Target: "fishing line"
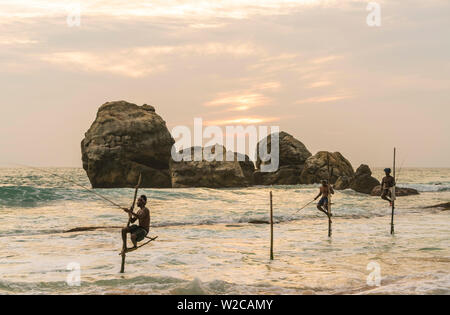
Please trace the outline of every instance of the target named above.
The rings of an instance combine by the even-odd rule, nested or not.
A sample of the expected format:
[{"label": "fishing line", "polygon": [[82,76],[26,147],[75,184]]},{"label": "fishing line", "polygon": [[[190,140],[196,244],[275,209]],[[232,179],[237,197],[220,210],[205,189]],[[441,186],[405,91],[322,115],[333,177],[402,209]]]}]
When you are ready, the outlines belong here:
[{"label": "fishing line", "polygon": [[404,161],[405,163],[406,158],[404,158],[399,169],[399,171],[397,175],[397,178],[395,180],[396,184],[397,184],[400,177],[401,173],[403,169]]},{"label": "fishing line", "polygon": [[294,215],[298,213],[300,211],[305,208],[313,202],[316,200],[314,199],[310,201],[305,205],[299,209],[294,213]]},{"label": "fishing line", "polygon": [[310,201],[309,202],[299,209],[293,214],[287,218],[288,221],[292,219],[294,216],[295,215],[300,211],[302,210],[315,201],[315,199],[314,199]]}]

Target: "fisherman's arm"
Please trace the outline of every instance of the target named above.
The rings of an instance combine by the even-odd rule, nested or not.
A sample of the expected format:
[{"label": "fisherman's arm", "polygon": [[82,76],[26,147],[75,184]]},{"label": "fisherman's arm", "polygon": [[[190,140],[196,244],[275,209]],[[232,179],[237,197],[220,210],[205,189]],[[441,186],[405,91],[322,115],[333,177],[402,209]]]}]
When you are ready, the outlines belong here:
[{"label": "fisherman's arm", "polygon": [[314,199],[315,200],[316,200],[322,195],[322,191],[321,189],[319,193]]},{"label": "fisherman's arm", "polygon": [[335,193],[332,185],[329,186],[330,190],[330,193],[333,194]]},{"label": "fisherman's arm", "polygon": [[131,221],[133,222],[137,220],[141,215],[138,211],[138,213],[133,212],[132,210],[127,208],[123,208],[124,211],[128,213],[128,214],[132,216]]}]

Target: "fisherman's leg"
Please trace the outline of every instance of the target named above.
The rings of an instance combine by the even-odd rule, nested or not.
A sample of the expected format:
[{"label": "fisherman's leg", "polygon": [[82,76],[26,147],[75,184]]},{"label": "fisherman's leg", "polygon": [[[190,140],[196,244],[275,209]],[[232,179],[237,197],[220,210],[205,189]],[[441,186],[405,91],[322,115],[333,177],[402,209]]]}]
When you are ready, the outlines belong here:
[{"label": "fisherman's leg", "polygon": [[130,237],[131,240],[134,246],[135,249],[137,246],[137,235],[134,233],[132,233]]},{"label": "fisherman's leg", "polygon": [[327,211],[329,210],[328,206],[328,203],[325,203],[324,207],[326,211],[324,212],[328,215],[327,216],[331,217],[333,215]]},{"label": "fisherman's leg", "polygon": [[122,232],[123,248],[125,249],[127,248],[126,243],[127,233],[129,233],[129,228],[122,228],[121,234]]},{"label": "fisherman's leg", "polygon": [[328,212],[324,210],[320,204],[318,204],[317,207],[317,209],[327,215],[329,215],[326,213]]},{"label": "fisherman's leg", "polygon": [[381,196],[382,199],[387,201],[390,202],[392,202],[390,201],[392,200],[387,197],[389,193],[387,190],[384,190]]}]

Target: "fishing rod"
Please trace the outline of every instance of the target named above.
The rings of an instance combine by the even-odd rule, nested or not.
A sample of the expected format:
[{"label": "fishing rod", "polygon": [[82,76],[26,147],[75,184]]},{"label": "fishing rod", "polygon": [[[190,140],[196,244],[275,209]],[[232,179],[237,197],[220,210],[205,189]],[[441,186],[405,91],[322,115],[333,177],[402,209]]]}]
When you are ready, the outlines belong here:
[{"label": "fishing rod", "polygon": [[[139,176],[138,183],[135,189],[134,197],[132,205],[130,209],[131,212],[133,212],[135,205],[138,191],[140,186],[142,182],[142,173],[140,173]],[[130,212],[129,215],[129,219],[127,225],[127,227],[129,227],[131,223],[132,219],[132,216]]]},{"label": "fishing rod", "polygon": [[305,208],[313,202],[316,200],[314,199],[310,201],[309,202],[299,209],[293,214],[287,218],[287,220],[291,220],[297,213]]},{"label": "fishing rod", "polygon": [[300,211],[305,208],[313,202],[316,200],[314,199],[313,199],[310,201],[305,205],[299,209],[294,213],[294,215],[298,213]]},{"label": "fishing rod", "polygon": [[395,178],[395,183],[397,184],[400,177],[400,175],[402,171],[404,163],[406,159],[407,158],[404,158],[400,166],[397,176],[397,178]]},{"label": "fishing rod", "polygon": [[57,177],[64,180],[72,183],[99,197],[117,207],[123,210],[125,208],[120,205],[114,202],[100,194],[91,189],[88,188],[81,184],[80,184],[73,180],[49,171],[42,168],[39,168],[26,165],[23,165],[15,163],[15,165],[21,166],[38,170],[49,174]]}]

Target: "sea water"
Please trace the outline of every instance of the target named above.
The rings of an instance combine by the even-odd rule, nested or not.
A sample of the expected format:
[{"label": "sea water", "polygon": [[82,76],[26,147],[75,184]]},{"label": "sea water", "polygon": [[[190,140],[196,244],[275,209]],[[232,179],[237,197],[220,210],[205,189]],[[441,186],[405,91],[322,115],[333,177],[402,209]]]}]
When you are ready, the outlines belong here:
[{"label": "sea water", "polygon": [[[139,193],[147,195],[151,212],[151,236],[158,236],[157,240],[127,255],[125,273],[120,275],[121,227],[126,225],[127,215],[123,211],[70,182],[49,174],[49,171],[90,187],[85,173],[81,168],[16,169],[0,168],[0,294],[283,294],[450,294],[450,211],[424,207],[450,201],[450,169],[403,168],[399,176],[400,186],[418,189],[421,195],[398,198],[395,216],[395,236],[390,235],[391,207],[382,199],[347,190],[336,192],[333,201],[333,236],[328,238],[328,218],[312,204],[301,211],[296,212],[318,194],[318,185],[305,185],[219,189],[196,188],[176,189],[141,189]],[[95,191],[125,207],[131,206],[134,189],[96,189]],[[273,191],[274,231],[274,261],[269,260],[270,225],[251,223],[269,220],[269,191]],[[101,226],[106,228],[86,232],[64,233],[68,229],[87,226]],[[375,169],[374,176],[382,178],[382,169]]]}]

